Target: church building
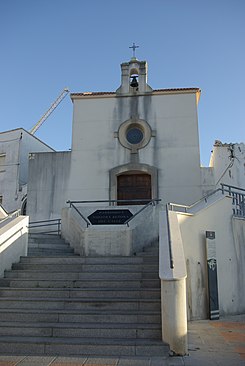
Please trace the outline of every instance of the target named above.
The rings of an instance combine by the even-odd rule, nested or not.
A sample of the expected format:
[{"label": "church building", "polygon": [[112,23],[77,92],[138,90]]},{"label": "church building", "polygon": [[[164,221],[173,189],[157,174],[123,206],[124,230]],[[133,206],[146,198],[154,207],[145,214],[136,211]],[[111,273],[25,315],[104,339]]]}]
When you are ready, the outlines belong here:
[{"label": "church building", "polygon": [[[72,145],[71,152],[46,154],[36,154],[30,162],[32,174],[29,183],[29,214],[38,216],[41,210],[42,217],[49,218],[60,216],[61,209],[67,200],[142,200],[161,199],[163,204],[167,202],[174,201],[185,204],[190,204],[199,199],[213,187],[212,173],[204,182],[200,159],[197,109],[201,91],[197,88],[164,89],[154,90],[147,84],[147,63],[133,58],[129,62],[121,64],[121,86],[114,92],[94,92],[72,93],[71,98],[74,106],[72,132]],[[43,190],[38,187],[45,187],[45,196]],[[46,169],[40,169],[44,164]],[[49,168],[51,174],[46,174]],[[37,207],[32,207],[34,201]]]},{"label": "church building", "polygon": [[[27,212],[31,221],[61,218],[62,235],[81,256],[128,256],[144,250],[148,246],[159,246],[159,275],[162,285],[162,295],[163,337],[177,353],[184,354],[186,345],[179,345],[178,329],[185,327],[187,319],[217,318],[219,314],[237,314],[245,311],[245,296],[243,280],[245,276],[245,171],[245,144],[226,144],[216,141],[211,159],[210,167],[201,167],[198,126],[198,105],[201,92],[199,88],[153,89],[147,82],[148,70],[146,61],[139,61],[135,56],[129,62],[121,63],[121,84],[115,92],[78,92],[70,94],[73,104],[72,151],[32,153],[29,162],[29,175],[27,195]],[[209,290],[214,285],[209,282],[209,268],[218,279],[214,287],[216,302],[214,306],[210,302]],[[213,249],[210,258],[210,245]]]}]

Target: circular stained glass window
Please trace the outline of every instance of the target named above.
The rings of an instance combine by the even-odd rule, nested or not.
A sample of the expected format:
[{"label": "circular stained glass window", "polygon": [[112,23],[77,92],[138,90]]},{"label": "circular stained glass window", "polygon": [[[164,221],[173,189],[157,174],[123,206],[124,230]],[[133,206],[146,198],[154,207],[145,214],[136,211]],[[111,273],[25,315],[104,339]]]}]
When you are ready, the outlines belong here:
[{"label": "circular stained glass window", "polygon": [[129,128],[126,134],[127,141],[131,144],[139,144],[143,139],[144,135],[141,129],[137,127],[131,127],[133,128]]}]

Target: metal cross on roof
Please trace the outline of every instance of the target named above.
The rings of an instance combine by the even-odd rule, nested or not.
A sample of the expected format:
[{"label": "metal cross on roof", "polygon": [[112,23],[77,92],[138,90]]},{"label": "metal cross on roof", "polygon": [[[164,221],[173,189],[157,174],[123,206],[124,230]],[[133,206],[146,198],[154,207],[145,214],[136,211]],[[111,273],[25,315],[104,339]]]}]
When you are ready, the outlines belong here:
[{"label": "metal cross on roof", "polygon": [[134,42],[133,45],[128,48],[132,48],[133,50],[133,56],[135,59],[135,52],[136,48],[139,48],[139,46],[136,46]]}]

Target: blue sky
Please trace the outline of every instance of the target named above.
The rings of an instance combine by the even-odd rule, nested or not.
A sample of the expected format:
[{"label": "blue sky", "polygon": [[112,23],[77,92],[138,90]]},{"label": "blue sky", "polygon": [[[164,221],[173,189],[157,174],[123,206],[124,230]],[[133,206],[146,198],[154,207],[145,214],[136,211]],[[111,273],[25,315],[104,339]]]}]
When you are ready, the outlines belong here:
[{"label": "blue sky", "polygon": [[[141,47],[136,52],[137,59],[148,61],[148,83],[154,88],[199,87],[202,91],[198,112],[201,155],[201,164],[208,165],[213,144],[216,139],[226,142],[245,142],[245,0],[122,0],[0,0],[0,112],[0,132],[21,127],[30,130],[58,96],[65,86],[72,92],[93,91],[115,91],[120,84],[120,63],[130,60],[132,53],[129,47],[134,42]],[[67,96],[37,132],[36,136],[57,150],[68,150],[71,146],[72,102]]]}]

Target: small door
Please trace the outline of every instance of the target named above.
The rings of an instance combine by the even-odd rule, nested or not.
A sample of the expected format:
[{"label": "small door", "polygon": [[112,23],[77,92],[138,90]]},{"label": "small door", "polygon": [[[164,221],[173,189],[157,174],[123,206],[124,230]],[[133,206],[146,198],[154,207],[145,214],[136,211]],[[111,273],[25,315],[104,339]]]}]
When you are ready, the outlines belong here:
[{"label": "small door", "polygon": [[[117,200],[132,200],[139,199],[150,200],[152,199],[151,184],[151,175],[147,174],[125,174],[117,176]],[[142,204],[146,204],[147,202],[143,202],[132,203],[134,202],[122,203],[118,203],[119,205]]]}]

